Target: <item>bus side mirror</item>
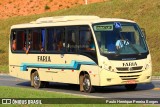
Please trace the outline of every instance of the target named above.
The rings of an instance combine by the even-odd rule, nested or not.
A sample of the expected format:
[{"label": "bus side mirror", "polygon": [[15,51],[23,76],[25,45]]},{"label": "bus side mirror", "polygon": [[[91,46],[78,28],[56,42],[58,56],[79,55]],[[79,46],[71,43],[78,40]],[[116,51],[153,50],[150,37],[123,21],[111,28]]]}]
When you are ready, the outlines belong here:
[{"label": "bus side mirror", "polygon": [[146,39],[146,33],[144,28],[141,28],[141,30],[145,39]]}]

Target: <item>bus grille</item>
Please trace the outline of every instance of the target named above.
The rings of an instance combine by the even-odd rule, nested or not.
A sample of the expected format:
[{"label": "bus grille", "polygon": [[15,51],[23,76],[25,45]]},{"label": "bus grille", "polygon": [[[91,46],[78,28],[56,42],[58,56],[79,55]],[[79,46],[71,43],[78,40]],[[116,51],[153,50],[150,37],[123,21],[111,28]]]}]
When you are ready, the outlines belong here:
[{"label": "bus grille", "polygon": [[[129,71],[129,67],[117,67],[116,69],[119,71]],[[135,70],[141,70],[143,66],[140,66],[136,67],[130,67],[130,69]]]},{"label": "bus grille", "polygon": [[[116,70],[117,68],[117,73],[121,75],[119,77],[123,80],[132,80],[139,79],[137,78],[141,75],[136,75],[133,73],[139,73],[143,71],[143,69],[142,71],[143,66],[140,66],[136,67],[117,67]],[[124,75],[128,74],[130,75],[124,76],[123,77],[123,73]]]}]

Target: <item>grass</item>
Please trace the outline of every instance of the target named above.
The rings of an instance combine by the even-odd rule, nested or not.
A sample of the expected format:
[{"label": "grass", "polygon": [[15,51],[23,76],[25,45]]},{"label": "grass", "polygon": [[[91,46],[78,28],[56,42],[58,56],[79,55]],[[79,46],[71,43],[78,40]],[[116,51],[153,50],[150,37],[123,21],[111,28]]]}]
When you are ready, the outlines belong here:
[{"label": "grass", "polygon": [[[1,90],[0,97],[7,98],[84,98],[80,96],[77,96],[69,94],[65,94],[53,92],[48,92],[41,90],[31,89],[23,88],[13,87],[1,86],[0,89]],[[24,91],[25,89],[25,93]]]},{"label": "grass", "polygon": [[9,18],[4,20],[0,20],[0,41],[2,41],[0,47],[0,65],[7,65],[8,63],[8,46],[9,32],[10,26],[16,24],[29,22],[41,17],[55,16],[66,15],[96,15],[102,17],[111,17],[116,18],[114,17],[129,19],[136,21],[140,26],[141,27],[146,29],[147,39],[148,45],[151,53],[153,66],[153,74],[155,75],[160,74],[160,66],[159,68],[160,62],[160,49],[159,45],[160,37],[160,32],[159,28],[160,18],[159,16],[160,12],[160,1],[158,0],[110,0],[105,1],[107,2],[88,4],[90,5],[80,5],[73,8],[61,10],[54,12],[48,12],[43,14],[27,16],[22,16]]},{"label": "grass", "polygon": [[9,70],[8,65],[0,65],[0,73],[8,73]]},{"label": "grass", "polygon": [[[42,98],[69,98],[74,101],[75,100],[77,99],[75,98],[88,98],[86,97],[78,96],[67,94],[58,93],[54,92],[48,92],[41,90],[37,90],[24,88],[12,87],[1,86],[0,88],[1,92],[0,94],[0,98],[20,98],[18,99],[23,98],[33,98],[37,99]],[[105,101],[104,104],[85,104],[84,106],[83,101],[84,100],[80,100],[83,102],[78,102],[83,104],[52,104],[48,105],[50,104],[36,105],[19,105],[21,107],[27,107],[31,106],[32,107],[32,106],[41,107],[57,107],[61,106],[66,107],[75,107],[73,106],[80,107],[105,107],[103,106],[108,107],[118,107],[116,106],[121,107],[156,107],[152,105],[146,105],[130,104],[105,104]],[[8,106],[17,107],[18,105],[3,105],[3,107]],[[43,99],[42,102],[43,104]]]},{"label": "grass", "polygon": [[160,76],[160,72],[153,72],[153,76]]}]

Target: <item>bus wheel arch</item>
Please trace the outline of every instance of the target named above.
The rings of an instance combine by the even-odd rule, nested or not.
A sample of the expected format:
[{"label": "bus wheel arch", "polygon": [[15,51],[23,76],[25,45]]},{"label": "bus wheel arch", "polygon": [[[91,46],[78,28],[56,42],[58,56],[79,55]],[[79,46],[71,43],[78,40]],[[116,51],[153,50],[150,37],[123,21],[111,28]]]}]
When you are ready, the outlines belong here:
[{"label": "bus wheel arch", "polygon": [[79,78],[80,91],[83,91],[89,93],[94,92],[94,89],[91,83],[91,81],[89,73],[86,71],[81,71],[79,77]]}]

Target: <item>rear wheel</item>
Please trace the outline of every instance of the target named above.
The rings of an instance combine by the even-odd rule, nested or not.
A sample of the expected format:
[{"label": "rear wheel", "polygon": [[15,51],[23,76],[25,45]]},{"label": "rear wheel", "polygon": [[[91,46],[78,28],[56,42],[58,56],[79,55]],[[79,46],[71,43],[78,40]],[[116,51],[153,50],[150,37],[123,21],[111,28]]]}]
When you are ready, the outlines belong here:
[{"label": "rear wheel", "polygon": [[33,73],[32,74],[31,82],[35,89],[36,88],[40,88],[44,86],[46,84],[42,81],[40,81],[40,79],[39,75],[37,71],[36,71]]},{"label": "rear wheel", "polygon": [[83,86],[84,92],[90,93],[95,91],[94,90],[94,89],[92,85],[91,84],[90,76],[87,74],[86,73],[83,77]]},{"label": "rear wheel", "polygon": [[137,86],[137,84],[127,84],[126,83],[125,88],[130,91],[131,90],[135,90]]}]

